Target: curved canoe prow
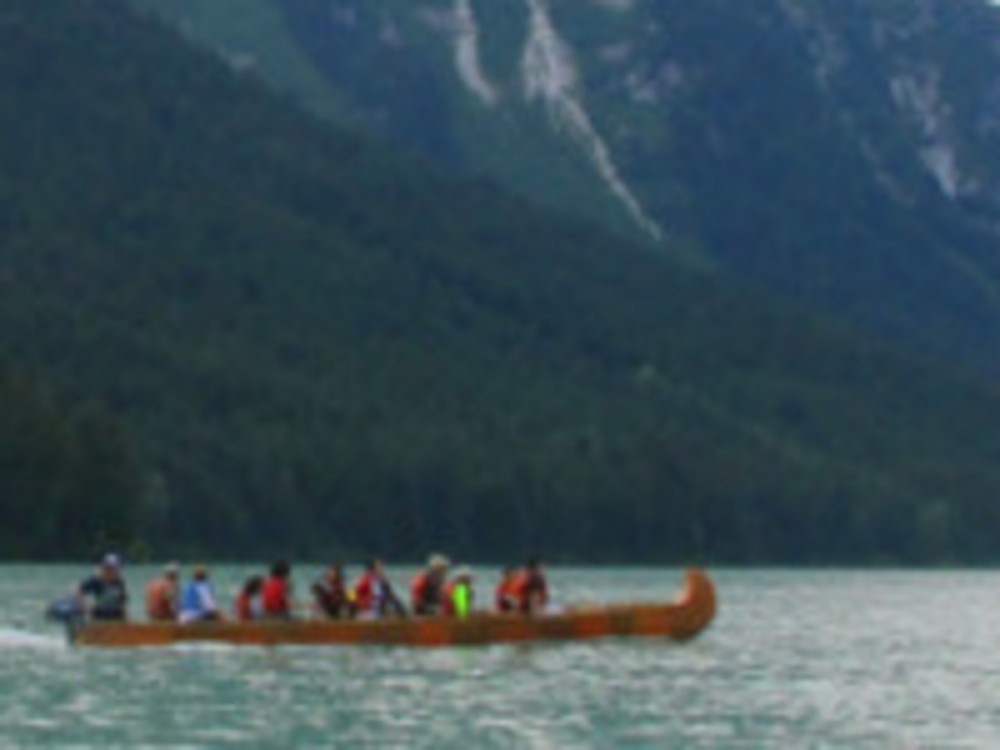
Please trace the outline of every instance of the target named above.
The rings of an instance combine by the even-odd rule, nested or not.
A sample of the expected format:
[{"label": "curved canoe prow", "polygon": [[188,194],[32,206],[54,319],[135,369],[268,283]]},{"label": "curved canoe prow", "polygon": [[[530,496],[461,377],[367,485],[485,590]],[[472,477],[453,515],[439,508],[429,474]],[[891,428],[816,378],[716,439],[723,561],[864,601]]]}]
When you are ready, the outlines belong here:
[{"label": "curved canoe prow", "polygon": [[78,628],[75,641],[78,645],[113,647],[162,646],[183,642],[208,642],[258,646],[289,645],[374,645],[430,647],[584,640],[613,637],[665,637],[684,642],[696,636],[710,624],[716,612],[715,586],[703,570],[689,568],[685,575],[685,585],[674,602],[655,604],[621,604],[583,607],[550,614],[532,615],[478,612],[465,619],[436,617],[371,620],[316,620],[236,622],[231,621],[193,624],[163,623],[88,623]]},{"label": "curved canoe prow", "polygon": [[691,568],[685,572],[685,584],[675,603],[684,614],[683,621],[671,636],[678,640],[686,640],[695,636],[705,629],[713,621],[716,611],[716,601],[715,586],[703,569]]}]

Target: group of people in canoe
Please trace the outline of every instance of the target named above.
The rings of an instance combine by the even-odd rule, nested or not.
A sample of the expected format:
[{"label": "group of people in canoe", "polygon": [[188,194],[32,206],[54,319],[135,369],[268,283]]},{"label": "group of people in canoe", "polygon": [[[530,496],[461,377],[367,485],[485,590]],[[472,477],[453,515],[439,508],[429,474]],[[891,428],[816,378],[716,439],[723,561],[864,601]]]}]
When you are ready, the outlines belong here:
[{"label": "group of people in canoe", "polygon": [[[396,593],[379,559],[371,559],[353,585],[348,584],[341,563],[332,563],[310,587],[308,601],[302,608],[295,598],[291,566],[285,559],[273,562],[266,574],[249,576],[238,591],[231,616],[221,606],[207,566],[194,565],[187,580],[182,580],[182,570],[176,562],[165,565],[160,576],[149,582],[145,592],[145,612],[150,621],[190,623],[234,618],[239,621],[291,619],[298,616],[335,619],[372,619],[388,617],[427,616],[468,617],[475,609],[474,573],[467,565],[453,569],[445,555],[433,554],[411,582],[408,607]],[[81,583],[69,604],[78,613],[95,620],[127,620],[129,596],[119,556],[110,553],[102,559],[96,572]],[[505,567],[494,591],[494,611],[531,615],[543,611],[548,603],[548,584],[539,558],[530,558],[522,567]]]}]

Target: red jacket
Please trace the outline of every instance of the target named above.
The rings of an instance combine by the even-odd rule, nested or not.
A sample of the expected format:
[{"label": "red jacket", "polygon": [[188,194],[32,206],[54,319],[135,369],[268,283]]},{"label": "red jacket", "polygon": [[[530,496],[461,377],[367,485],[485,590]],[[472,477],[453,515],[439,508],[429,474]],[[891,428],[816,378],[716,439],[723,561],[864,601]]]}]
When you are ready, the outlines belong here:
[{"label": "red jacket", "polygon": [[290,595],[290,584],[287,578],[281,578],[270,575],[264,582],[261,595],[262,610],[265,617],[286,617],[291,614]]},{"label": "red jacket", "polygon": [[376,585],[378,578],[373,572],[369,571],[363,574],[358,580],[355,586],[355,603],[359,612],[366,612],[370,611],[374,608],[375,604]]}]

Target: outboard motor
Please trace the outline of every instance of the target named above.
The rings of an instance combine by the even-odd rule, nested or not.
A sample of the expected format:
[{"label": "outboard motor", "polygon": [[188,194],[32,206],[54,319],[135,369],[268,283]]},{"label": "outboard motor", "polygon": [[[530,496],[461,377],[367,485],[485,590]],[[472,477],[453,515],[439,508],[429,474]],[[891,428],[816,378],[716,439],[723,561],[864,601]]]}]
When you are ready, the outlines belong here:
[{"label": "outboard motor", "polygon": [[68,639],[71,645],[75,640],[76,633],[85,621],[85,608],[76,596],[68,596],[50,603],[45,610],[45,616],[48,621],[61,623],[65,626]]}]

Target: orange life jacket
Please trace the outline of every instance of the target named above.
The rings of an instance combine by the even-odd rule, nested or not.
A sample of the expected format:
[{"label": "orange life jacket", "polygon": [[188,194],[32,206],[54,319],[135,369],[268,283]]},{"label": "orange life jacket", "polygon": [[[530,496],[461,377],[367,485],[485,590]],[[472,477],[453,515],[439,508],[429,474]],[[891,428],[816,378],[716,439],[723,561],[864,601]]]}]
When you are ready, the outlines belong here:
[{"label": "orange life jacket", "polygon": [[149,619],[155,621],[174,620],[177,616],[177,586],[165,578],[158,578],[148,585],[146,593],[146,608]]},{"label": "orange life jacket", "polygon": [[521,570],[515,577],[511,587],[519,610],[526,613],[534,611],[544,606],[548,601],[547,584],[543,575],[539,572],[533,572],[526,570]]},{"label": "orange life jacket", "polygon": [[495,591],[495,605],[497,610],[501,612],[508,612],[517,610],[519,607],[519,599],[517,591],[515,587],[516,579],[516,575],[507,575],[497,585]]},{"label": "orange life jacket", "polygon": [[443,589],[440,580],[436,580],[427,570],[416,575],[411,583],[411,606],[413,613],[419,615],[436,613],[447,601],[447,594],[442,596]]}]

